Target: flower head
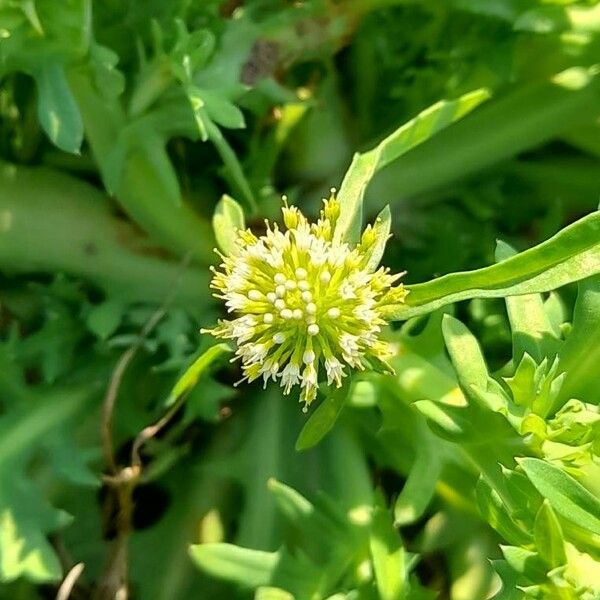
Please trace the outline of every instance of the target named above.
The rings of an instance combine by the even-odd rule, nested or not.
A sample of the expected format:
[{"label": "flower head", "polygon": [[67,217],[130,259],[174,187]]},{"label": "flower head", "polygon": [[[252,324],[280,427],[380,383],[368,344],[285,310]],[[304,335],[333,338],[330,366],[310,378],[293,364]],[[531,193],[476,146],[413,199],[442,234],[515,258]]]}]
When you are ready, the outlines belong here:
[{"label": "flower head", "polygon": [[209,332],[216,337],[234,340],[237,346],[236,355],[241,361],[245,380],[251,381],[258,378],[278,380],[287,395],[296,384],[301,388],[300,400],[307,406],[316,398],[319,376],[324,375],[328,383],[339,387],[351,369],[380,368],[391,370],[385,361],[391,354],[387,343],[380,338],[381,329],[385,324],[381,308],[404,301],[407,292],[402,285],[392,286],[403,274],[390,274],[388,269],[378,268],[373,259],[377,238],[376,227],[368,226],[355,248],[334,239],[334,231],[341,206],[333,193],[324,205],[317,223],[309,223],[297,207],[285,205],[282,211],[286,230],[282,232],[276,224],[266,223],[266,233],[258,238],[250,230],[239,230],[234,250],[230,256],[222,256],[221,268],[215,269],[211,287],[218,291],[215,296],[223,299],[229,312],[236,316],[230,320],[222,320]]}]

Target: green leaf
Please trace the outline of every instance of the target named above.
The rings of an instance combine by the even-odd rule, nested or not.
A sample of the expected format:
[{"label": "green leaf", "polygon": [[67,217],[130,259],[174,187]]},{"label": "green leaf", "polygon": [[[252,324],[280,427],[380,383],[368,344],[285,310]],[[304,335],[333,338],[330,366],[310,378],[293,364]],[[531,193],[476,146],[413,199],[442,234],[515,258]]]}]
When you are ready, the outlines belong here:
[{"label": "green leaf", "polygon": [[402,320],[430,312],[450,303],[473,298],[489,298],[545,292],[590,276],[600,272],[600,212],[595,212],[566,227],[548,240],[532,248],[494,265],[477,270],[446,275],[425,283],[408,286],[409,293],[404,303],[390,308],[386,312],[389,319]]},{"label": "green leaf", "polygon": [[63,66],[59,62],[47,61],[42,65],[36,68],[33,73],[37,86],[38,94],[38,116],[44,130],[55,145],[62,150],[72,153],[78,153],[83,139],[83,122],[77,105],[69,87]]},{"label": "green leaf", "polygon": [[[510,296],[505,299],[511,327],[513,342],[513,362],[518,363],[526,352],[538,363],[552,351],[556,349],[557,340],[551,323],[546,313],[543,298],[538,294],[527,294],[518,296]],[[498,239],[495,256],[498,263],[517,254],[516,250]]]},{"label": "green leaf", "polygon": [[565,371],[565,379],[560,394],[561,400],[565,401],[574,398],[597,404],[600,400],[598,393],[600,386],[600,371],[597,367],[600,362],[600,346],[597,342],[600,335],[600,277],[594,277],[580,282],[573,317],[573,327],[559,353],[561,370]]},{"label": "green leaf", "polygon": [[235,583],[245,588],[255,588],[269,585],[279,561],[279,553],[252,550],[229,544],[221,543],[207,544],[192,545],[190,549],[191,558],[200,569],[215,577]]},{"label": "green leaf", "polygon": [[173,387],[166,402],[166,406],[170,406],[186,396],[196,385],[201,377],[206,371],[210,367],[225,354],[233,352],[232,350],[226,343],[220,343],[210,348],[199,356],[186,370]]},{"label": "green leaf", "polygon": [[349,393],[351,385],[346,381],[340,388],[336,388],[333,392],[324,399],[305,424],[300,433],[295,446],[298,451],[306,450],[314,446],[323,439],[328,432],[332,429],[346,403]]},{"label": "green leaf", "polygon": [[506,540],[513,544],[522,545],[527,545],[531,540],[529,534],[520,527],[510,516],[498,492],[491,487],[481,476],[476,484],[476,496],[480,512],[487,523],[497,531]]},{"label": "green leaf", "polygon": [[217,243],[220,249],[226,254],[231,254],[235,248],[235,242],[237,235],[237,230],[245,229],[245,222],[243,210],[239,204],[231,197],[226,194],[224,194],[216,207],[213,216],[212,223]]},{"label": "green leaf", "polygon": [[394,505],[394,515],[395,525],[401,526],[413,523],[423,515],[435,493],[443,462],[439,454],[439,446],[423,436],[417,445],[416,452],[416,457],[404,486]]},{"label": "green leaf", "polygon": [[388,205],[378,215],[372,228],[375,241],[370,245],[366,251],[366,255],[368,259],[365,269],[374,271],[379,264],[383,256],[387,242],[390,236],[391,222],[391,213]]},{"label": "green leaf", "polygon": [[540,557],[545,561],[550,570],[564,565],[567,561],[562,530],[559,522],[547,498],[542,504],[536,516],[534,527],[534,541]]},{"label": "green leaf", "polygon": [[533,484],[543,497],[547,499],[553,510],[567,520],[600,536],[600,500],[569,475],[556,466],[537,458],[526,457],[517,460]]},{"label": "green leaf", "polygon": [[489,375],[484,358],[477,340],[463,323],[448,314],[444,314],[442,322],[442,331],[452,362],[456,369],[459,381],[464,390],[468,391],[473,386],[486,389]]},{"label": "green leaf", "polygon": [[272,587],[261,587],[256,590],[254,600],[295,600],[293,595],[286,591],[280,588]]},{"label": "green leaf", "polygon": [[341,205],[341,213],[335,228],[334,241],[358,242],[362,216],[362,202],[366,188],[376,173],[407,152],[466,115],[490,96],[489,91],[483,88],[466,94],[455,100],[441,101],[428,108],[380,142],[374,149],[362,154],[355,154],[349,169],[345,175],[338,195]]},{"label": "green leaf", "polygon": [[401,600],[406,597],[406,554],[399,535],[392,525],[392,521],[386,509],[382,506],[377,506],[373,512],[369,544],[380,600]]},{"label": "green leaf", "polygon": [[245,128],[245,123],[244,116],[240,109],[221,94],[216,91],[203,90],[197,90],[197,95],[203,100],[205,109],[209,117],[216,123],[226,128]]}]

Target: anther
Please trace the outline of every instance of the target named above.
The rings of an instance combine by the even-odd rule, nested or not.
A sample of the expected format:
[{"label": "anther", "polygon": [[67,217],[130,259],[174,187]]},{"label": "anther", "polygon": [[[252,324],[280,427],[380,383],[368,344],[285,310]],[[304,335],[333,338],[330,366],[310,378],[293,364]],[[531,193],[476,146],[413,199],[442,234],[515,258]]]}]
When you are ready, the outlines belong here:
[{"label": "anther", "polygon": [[303,357],[303,362],[308,365],[309,364],[313,363],[315,359],[315,355],[314,351],[310,350],[308,350],[304,352]]},{"label": "anther", "polygon": [[320,275],[320,281],[323,283],[328,283],[331,279],[331,275],[328,270],[324,270]]},{"label": "anther", "polygon": [[275,300],[274,305],[278,310],[281,310],[285,308],[286,306],[286,304],[284,300],[280,298],[279,298]]},{"label": "anther", "polygon": [[286,282],[286,278],[284,274],[282,273],[278,273],[274,275],[274,280],[276,284],[283,284]]},{"label": "anther", "polygon": [[340,317],[341,313],[340,309],[336,307],[332,307],[327,311],[327,315],[332,319],[336,319]]},{"label": "anther", "polygon": [[295,271],[296,277],[299,279],[304,279],[307,277],[307,273],[306,269],[302,268],[303,267],[298,267]]},{"label": "anther", "polygon": [[297,285],[296,281],[290,279],[285,282],[285,287],[289,290],[294,290],[297,286]]},{"label": "anther", "polygon": [[303,280],[298,282],[298,288],[303,291],[306,291],[310,289],[310,285],[307,281]]},{"label": "anther", "polygon": [[286,308],[282,310],[281,309],[280,316],[284,319],[290,319],[293,317],[293,313],[291,309]]},{"label": "anther", "polygon": [[262,295],[258,290],[253,289],[248,292],[248,297],[250,300],[257,301],[261,299]]},{"label": "anther", "polygon": [[294,309],[293,312],[293,318],[297,320],[301,319],[303,315],[303,313],[301,309]]},{"label": "anther", "polygon": [[274,292],[270,292],[266,295],[269,302],[273,303],[275,302],[277,297],[275,293]]},{"label": "anther", "polygon": [[278,285],[276,288],[276,295],[281,298],[282,297],[286,294],[285,293],[286,289],[284,285]]},{"label": "anther", "polygon": [[265,313],[263,317],[263,322],[267,324],[269,324],[273,323],[274,317],[272,313]]},{"label": "anther", "polygon": [[318,334],[320,330],[318,325],[316,323],[312,323],[314,324],[309,325],[307,329],[308,334],[312,336],[314,336]]},{"label": "anther", "polygon": [[316,304],[312,302],[311,302],[307,304],[305,309],[308,314],[312,314],[313,315],[316,313],[317,309]]},{"label": "anther", "polygon": [[279,333],[274,334],[272,338],[274,343],[278,344],[282,344],[285,341],[286,337],[284,333],[281,332],[277,332]]},{"label": "anther", "polygon": [[312,294],[310,291],[306,290],[307,291],[303,291],[301,295],[303,301],[306,302],[311,302],[312,298]]}]

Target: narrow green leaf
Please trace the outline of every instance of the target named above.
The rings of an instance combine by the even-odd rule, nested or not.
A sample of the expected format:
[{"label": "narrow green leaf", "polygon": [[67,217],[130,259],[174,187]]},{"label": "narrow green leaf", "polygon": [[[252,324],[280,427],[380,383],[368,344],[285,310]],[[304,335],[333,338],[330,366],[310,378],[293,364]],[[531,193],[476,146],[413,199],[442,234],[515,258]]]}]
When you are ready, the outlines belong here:
[{"label": "narrow green leaf", "polygon": [[342,387],[336,389],[323,400],[305,424],[300,433],[295,446],[297,451],[306,450],[316,445],[333,427],[346,403],[351,386],[346,381]]},{"label": "narrow green leaf", "polygon": [[534,541],[539,554],[549,567],[549,570],[564,565],[567,561],[562,530],[555,514],[547,498],[542,504],[536,516],[534,527]]},{"label": "narrow green leaf", "polygon": [[513,544],[520,545],[527,545],[531,540],[529,535],[512,519],[503,503],[501,498],[497,491],[492,488],[481,476],[476,484],[476,497],[479,509],[485,521],[492,527],[506,540]]},{"label": "narrow green leaf", "polygon": [[272,587],[261,587],[256,590],[254,600],[295,600],[292,594],[280,588]]},{"label": "narrow green leaf", "polygon": [[556,466],[540,459],[528,457],[519,459],[517,461],[533,484],[543,497],[547,499],[553,509],[564,518],[600,536],[600,500],[596,497],[569,475]]},{"label": "narrow green leaf", "polygon": [[378,592],[380,600],[401,600],[405,598],[406,570],[406,556],[400,536],[394,528],[389,513],[381,506],[377,506],[374,510],[371,523],[371,531],[369,541],[370,550],[374,568]]},{"label": "narrow green leaf", "polygon": [[416,457],[406,482],[394,505],[394,515],[395,525],[400,526],[413,523],[423,515],[434,495],[441,470],[442,462],[439,453],[439,445],[423,438],[418,445]]},{"label": "narrow green leaf", "polygon": [[60,63],[48,60],[32,72],[37,85],[38,95],[38,116],[44,130],[54,144],[62,150],[72,153],[78,153],[83,139],[83,122],[77,105],[69,87],[64,69]]},{"label": "narrow green leaf", "polygon": [[220,343],[210,348],[197,358],[178,380],[172,389],[166,402],[166,406],[170,406],[189,393],[197,383],[199,379],[213,363],[227,353],[231,353],[232,349],[225,343]]},{"label": "narrow green leaf", "polygon": [[252,550],[229,544],[222,543],[192,545],[190,549],[190,555],[192,559],[199,568],[210,575],[250,589],[269,585],[279,560],[279,553]]},{"label": "narrow green leaf", "polygon": [[409,286],[409,293],[404,304],[391,307],[387,310],[387,318],[401,320],[430,312],[450,303],[473,298],[487,298],[546,292],[575,281],[580,280],[600,272],[600,212],[595,212],[566,227],[548,240],[532,248],[494,265],[477,270],[446,275],[428,282]]},{"label": "narrow green leaf", "polygon": [[473,385],[486,390],[488,378],[488,370],[480,347],[476,339],[462,322],[448,314],[444,314],[442,322],[442,330],[447,348],[457,373],[459,382],[465,391],[467,392]]},{"label": "narrow green leaf", "polygon": [[361,226],[362,214],[362,201],[366,188],[375,174],[389,164],[407,152],[466,115],[490,96],[489,91],[483,88],[466,94],[455,100],[441,101],[428,108],[380,142],[374,149],[362,154],[356,153],[343,181],[338,196],[341,203],[341,213],[334,232],[334,240],[339,241],[346,240],[357,243]]},{"label": "narrow green leaf", "polygon": [[383,256],[387,242],[390,236],[391,222],[391,213],[388,205],[378,215],[372,228],[372,234],[376,240],[366,251],[368,258],[366,270],[375,270],[379,264]]},{"label": "narrow green leaf", "polygon": [[[544,350],[553,348],[557,341],[554,330],[546,313],[542,296],[538,294],[528,294],[517,296],[508,296],[505,301],[511,326],[513,342],[513,361],[517,364],[526,352],[539,363],[549,352],[544,352]],[[507,259],[517,254],[515,249],[498,239],[495,255],[497,263]]]},{"label": "narrow green leaf", "polygon": [[225,194],[216,206],[212,221],[214,231],[217,243],[220,249],[226,254],[231,254],[235,247],[235,241],[237,234],[237,230],[245,228],[245,222],[243,210],[239,204],[232,198],[229,195]]}]

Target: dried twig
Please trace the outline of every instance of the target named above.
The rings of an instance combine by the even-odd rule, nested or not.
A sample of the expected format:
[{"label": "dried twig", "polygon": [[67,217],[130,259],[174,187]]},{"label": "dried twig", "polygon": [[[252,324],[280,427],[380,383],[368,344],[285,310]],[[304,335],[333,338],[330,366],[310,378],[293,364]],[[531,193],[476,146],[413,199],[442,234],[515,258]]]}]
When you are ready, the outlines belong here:
[{"label": "dried twig", "polygon": [[75,585],[82,573],[85,567],[84,563],[78,563],[72,567],[65,577],[56,595],[56,600],[68,600]]},{"label": "dried twig", "polygon": [[135,342],[123,354],[118,361],[112,373],[102,407],[101,433],[102,449],[108,472],[102,479],[114,490],[117,507],[116,525],[117,534],[113,542],[104,574],[94,595],[95,600],[126,600],[128,596],[127,576],[128,564],[128,543],[133,512],[133,492],[138,481],[141,470],[141,463],[137,457],[134,465],[121,467],[117,464],[113,443],[113,417],[119,390],[126,370],[148,336],[163,318],[176,296],[181,278],[193,255],[189,252],[182,262],[181,269],[178,278],[164,302],[151,316],[145,324]]}]

